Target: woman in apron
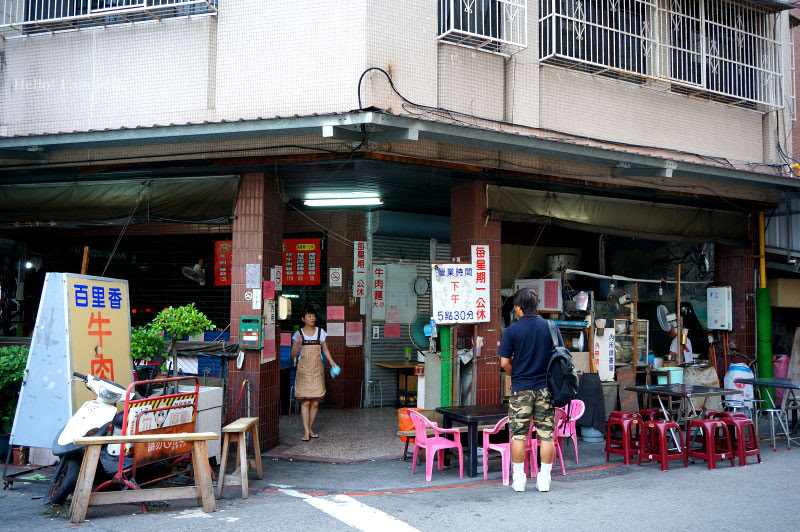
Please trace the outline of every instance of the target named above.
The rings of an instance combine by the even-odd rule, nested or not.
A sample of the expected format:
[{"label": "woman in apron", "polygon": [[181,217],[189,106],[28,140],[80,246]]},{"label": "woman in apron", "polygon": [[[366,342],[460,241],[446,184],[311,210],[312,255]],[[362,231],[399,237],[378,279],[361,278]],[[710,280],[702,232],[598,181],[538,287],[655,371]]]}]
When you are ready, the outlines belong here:
[{"label": "woman in apron", "polygon": [[301,319],[304,325],[300,330],[294,333],[292,341],[292,356],[298,358],[294,389],[295,393],[295,399],[301,401],[301,415],[303,423],[304,435],[300,440],[305,441],[320,437],[313,430],[313,426],[317,413],[320,399],[324,397],[326,391],[325,386],[324,369],[321,353],[324,353],[331,368],[338,368],[331,355],[326,342],[326,332],[320,328],[315,327],[316,317],[314,308],[304,307],[301,313]]}]

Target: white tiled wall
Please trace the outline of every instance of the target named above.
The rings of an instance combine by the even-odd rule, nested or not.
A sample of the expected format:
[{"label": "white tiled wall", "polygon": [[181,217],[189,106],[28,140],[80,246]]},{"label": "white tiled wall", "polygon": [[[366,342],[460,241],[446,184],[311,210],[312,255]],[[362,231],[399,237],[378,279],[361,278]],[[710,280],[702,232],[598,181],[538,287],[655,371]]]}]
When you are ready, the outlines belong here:
[{"label": "white tiled wall", "polygon": [[[528,48],[509,58],[437,42],[437,3],[431,0],[300,0],[292,2],[265,2],[261,0],[225,0],[217,16],[167,20],[162,22],[0,41],[0,135],[95,129],[348,111],[358,107],[357,82],[363,70],[374,65],[390,73],[398,90],[412,102],[447,108],[487,118],[631,144],[660,147],[741,161],[775,160],[774,140],[763,139],[772,129],[760,113],[697,100],[652,88],[538,64],[538,2],[528,2]],[[362,102],[399,113],[420,112],[403,104],[380,73],[372,72],[364,78]]]}]

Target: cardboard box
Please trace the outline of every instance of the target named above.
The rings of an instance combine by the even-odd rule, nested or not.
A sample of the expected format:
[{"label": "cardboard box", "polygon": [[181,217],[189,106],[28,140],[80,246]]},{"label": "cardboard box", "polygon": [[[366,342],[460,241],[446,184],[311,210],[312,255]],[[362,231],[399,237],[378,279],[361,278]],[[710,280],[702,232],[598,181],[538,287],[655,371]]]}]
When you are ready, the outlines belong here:
[{"label": "cardboard box", "polygon": [[511,376],[505,373],[501,373],[501,388],[503,397],[509,397],[511,389]]},{"label": "cardboard box", "polygon": [[590,373],[591,371],[590,361],[591,353],[589,352],[572,352],[573,366],[574,364],[575,369],[581,373]]}]

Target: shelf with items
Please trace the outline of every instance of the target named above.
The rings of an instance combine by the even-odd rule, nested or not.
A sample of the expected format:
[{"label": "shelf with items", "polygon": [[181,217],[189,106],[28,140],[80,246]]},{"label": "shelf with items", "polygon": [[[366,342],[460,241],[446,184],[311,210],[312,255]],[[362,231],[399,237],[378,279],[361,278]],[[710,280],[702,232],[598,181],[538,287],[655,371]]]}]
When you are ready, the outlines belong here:
[{"label": "shelf with items", "polygon": [[[633,323],[630,319],[624,318],[614,319],[614,326],[616,338],[615,345],[615,364],[620,365],[629,364],[633,364],[633,354],[634,338]],[[649,350],[649,320],[643,319],[637,320],[636,343],[636,364],[638,365],[641,360],[645,360],[645,367]]]}]

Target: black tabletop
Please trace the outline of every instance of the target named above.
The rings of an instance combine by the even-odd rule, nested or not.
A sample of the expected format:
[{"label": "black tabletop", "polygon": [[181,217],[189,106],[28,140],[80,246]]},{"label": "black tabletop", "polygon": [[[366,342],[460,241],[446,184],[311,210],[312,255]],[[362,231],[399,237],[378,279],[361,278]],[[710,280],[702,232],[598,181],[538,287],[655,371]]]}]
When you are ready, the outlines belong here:
[{"label": "black tabletop", "polygon": [[770,387],[800,390],[800,384],[794,383],[791,379],[785,378],[739,378],[735,379],[736,383],[756,385],[757,386]]},{"label": "black tabletop", "polygon": [[440,407],[436,409],[437,412],[454,420],[465,423],[488,421],[497,420],[508,414],[508,405],[497,404],[499,405],[486,405],[453,407]]},{"label": "black tabletop", "polygon": [[704,397],[739,394],[743,393],[742,390],[734,389],[715,388],[706,386],[696,385],[674,384],[668,384],[664,385],[632,386],[623,388],[628,391],[675,397]]}]

